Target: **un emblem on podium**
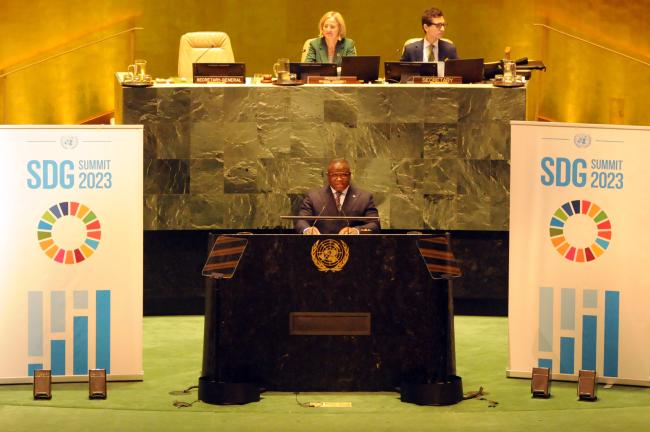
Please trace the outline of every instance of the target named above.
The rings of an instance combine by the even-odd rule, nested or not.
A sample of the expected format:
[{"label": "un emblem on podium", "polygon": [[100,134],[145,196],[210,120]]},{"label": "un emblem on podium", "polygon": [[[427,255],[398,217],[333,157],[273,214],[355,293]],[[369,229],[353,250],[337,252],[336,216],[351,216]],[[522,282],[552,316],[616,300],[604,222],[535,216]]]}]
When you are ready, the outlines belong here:
[{"label": "un emblem on podium", "polygon": [[345,242],[341,240],[328,239],[324,240],[319,240],[315,242],[311,249],[311,253],[312,261],[319,271],[326,272],[330,271],[337,272],[343,269],[347,262],[349,257],[349,248]]}]

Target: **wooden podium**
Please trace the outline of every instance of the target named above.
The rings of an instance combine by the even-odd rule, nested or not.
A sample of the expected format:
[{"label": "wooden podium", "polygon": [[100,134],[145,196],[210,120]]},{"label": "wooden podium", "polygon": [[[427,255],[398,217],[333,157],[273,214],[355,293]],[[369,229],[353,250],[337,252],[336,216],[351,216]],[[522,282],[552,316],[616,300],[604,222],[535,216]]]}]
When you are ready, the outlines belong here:
[{"label": "wooden podium", "polygon": [[455,373],[453,310],[450,282],[446,277],[459,275],[444,236],[373,234],[352,236],[327,235],[311,236],[292,234],[239,234],[218,237],[206,265],[206,299],[203,368],[199,383],[199,399],[207,403],[224,404],[241,404],[260,400],[260,391],[400,391],[403,401],[426,405],[441,405],[457,403],[462,399],[462,381]]}]

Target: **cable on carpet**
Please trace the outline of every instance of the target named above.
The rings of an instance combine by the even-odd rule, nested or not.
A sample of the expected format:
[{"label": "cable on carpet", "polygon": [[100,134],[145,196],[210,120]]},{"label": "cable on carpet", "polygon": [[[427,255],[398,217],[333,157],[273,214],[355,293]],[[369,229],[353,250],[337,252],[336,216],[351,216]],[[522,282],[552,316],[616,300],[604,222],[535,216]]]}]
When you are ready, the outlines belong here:
[{"label": "cable on carpet", "polygon": [[488,399],[484,397],[488,393],[484,391],[483,387],[481,386],[478,391],[472,391],[468,392],[463,395],[463,400],[474,399],[486,401],[488,402],[488,408],[494,408],[500,403],[496,401]]}]

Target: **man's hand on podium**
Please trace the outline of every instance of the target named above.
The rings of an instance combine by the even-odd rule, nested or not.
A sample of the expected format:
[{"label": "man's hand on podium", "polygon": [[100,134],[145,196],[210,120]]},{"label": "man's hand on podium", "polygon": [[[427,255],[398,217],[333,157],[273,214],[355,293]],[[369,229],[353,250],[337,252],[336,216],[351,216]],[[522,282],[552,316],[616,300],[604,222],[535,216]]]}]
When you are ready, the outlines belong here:
[{"label": "man's hand on podium", "polygon": [[360,232],[357,228],[351,227],[343,227],[339,232],[340,235],[358,235],[361,233]]},{"label": "man's hand on podium", "polygon": [[307,228],[303,231],[304,236],[305,235],[317,235],[321,234],[319,230],[315,226],[311,226]]}]

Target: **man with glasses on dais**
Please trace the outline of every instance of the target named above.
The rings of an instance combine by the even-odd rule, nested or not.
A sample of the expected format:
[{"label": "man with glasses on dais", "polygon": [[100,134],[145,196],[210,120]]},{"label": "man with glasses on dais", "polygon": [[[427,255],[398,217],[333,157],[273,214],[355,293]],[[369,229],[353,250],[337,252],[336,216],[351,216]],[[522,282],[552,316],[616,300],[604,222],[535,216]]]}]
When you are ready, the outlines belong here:
[{"label": "man with glasses on dais", "polygon": [[378,217],[378,211],[374,203],[373,195],[350,184],[351,178],[350,164],[344,159],[334,159],[329,162],[327,169],[328,185],[324,187],[311,190],[304,199],[299,210],[299,216],[343,216],[341,220],[297,220],[294,227],[298,233],[309,234],[358,234],[362,232],[374,232],[380,229],[379,219],[367,220],[353,220],[344,218],[357,217]]},{"label": "man with glasses on dais", "polygon": [[436,8],[432,8],[424,11],[421,21],[424,34],[424,38],[406,45],[402,54],[401,61],[423,62],[441,62],[450,59],[457,59],[458,55],[455,45],[450,41],[442,38],[447,27],[446,21],[441,10]]}]

